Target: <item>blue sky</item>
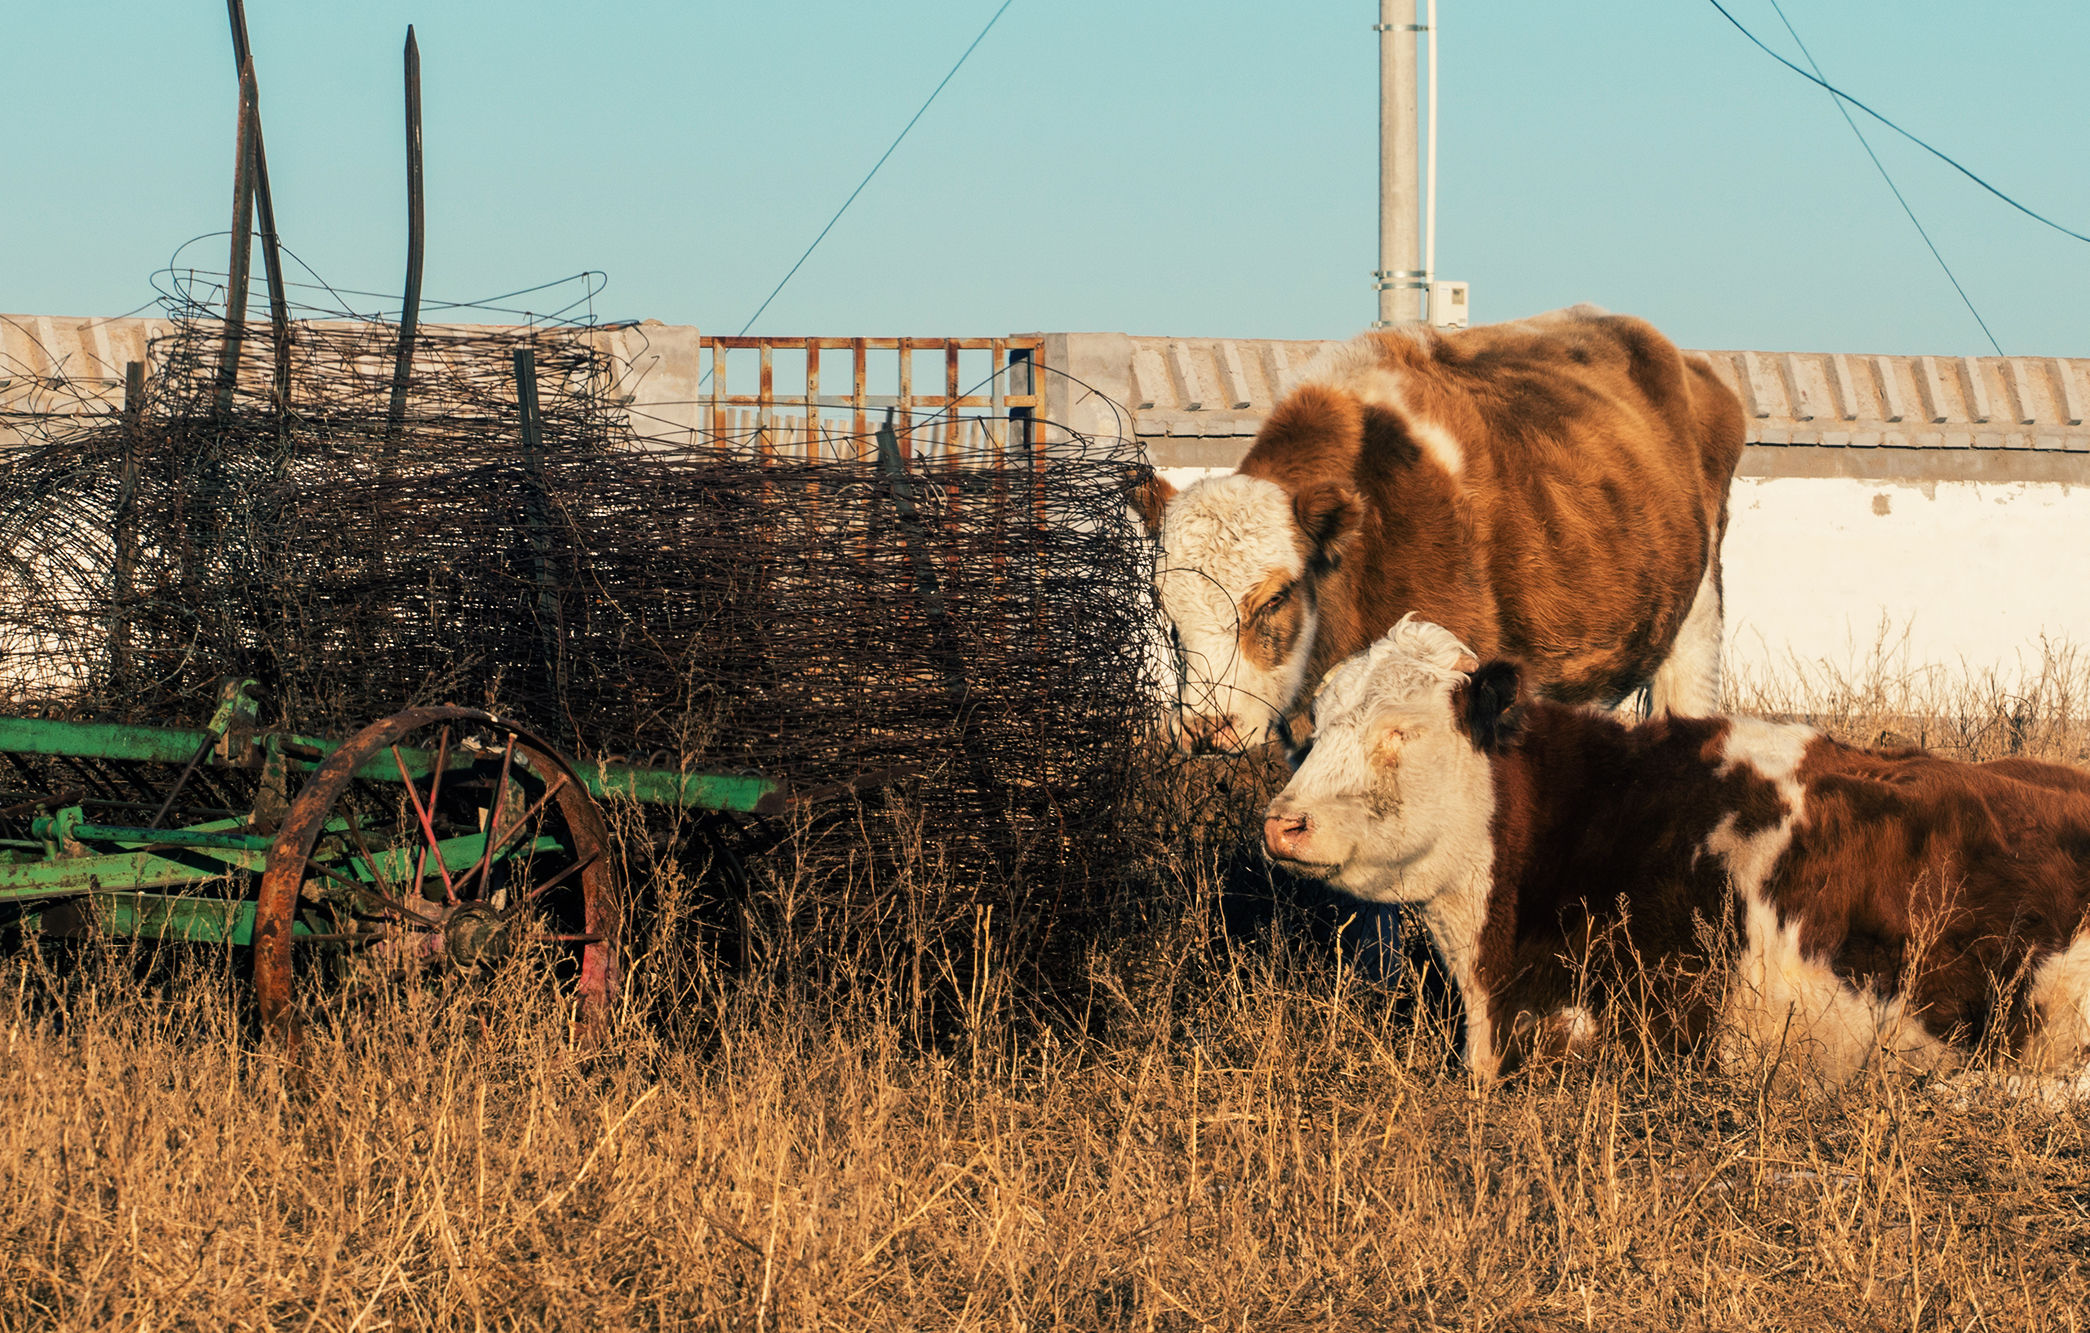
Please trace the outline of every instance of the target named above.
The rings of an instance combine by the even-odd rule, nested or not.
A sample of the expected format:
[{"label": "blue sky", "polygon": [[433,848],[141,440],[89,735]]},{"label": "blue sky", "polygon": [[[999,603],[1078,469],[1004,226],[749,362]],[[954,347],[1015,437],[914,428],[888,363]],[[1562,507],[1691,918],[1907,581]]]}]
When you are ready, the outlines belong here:
[{"label": "blue sky", "polygon": [[[992,13],[1000,0],[888,3],[306,3],[248,0],[278,212],[285,242],[336,286],[396,292],[405,254],[398,47],[414,21],[423,53],[428,185],[428,294],[469,300],[596,268],[610,277],[595,312],[737,331]],[[1367,0],[1295,4],[1018,0],[754,331],[928,335],[1095,329],[1211,336],[1341,337],[1372,318],[1376,225],[1376,6]],[[1477,318],[1507,318],[1582,299],[1649,316],[1686,346],[1986,354],[1986,341],[1823,93],[1775,66],[1699,0],[1564,5],[1556,0],[1442,0],[1439,274],[1471,281]],[[0,79],[11,111],[0,223],[0,311],[115,315],[151,299],[150,278],[186,239],[227,225],[236,91],[222,6],[211,1],[16,4],[0,20]],[[2041,0],[1978,8],[1915,0],[1784,1],[1827,76],[2048,216],[2090,234],[2090,3]],[[2039,227],[1887,132],[1860,121],[2007,353],[2090,355],[2090,246]],[[1781,51],[1793,49],[1768,0],[1726,0],[1735,14]],[[199,268],[223,268],[221,237],[183,252]]]}]

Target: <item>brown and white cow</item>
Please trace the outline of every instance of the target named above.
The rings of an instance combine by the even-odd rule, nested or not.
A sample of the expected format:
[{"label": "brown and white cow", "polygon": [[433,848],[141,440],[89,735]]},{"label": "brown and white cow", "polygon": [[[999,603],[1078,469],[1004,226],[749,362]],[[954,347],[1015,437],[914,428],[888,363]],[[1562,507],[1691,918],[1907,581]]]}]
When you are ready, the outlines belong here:
[{"label": "brown and white cow", "polygon": [[1738,717],[1654,718],[1643,725],[1531,698],[1517,666],[1499,659],[1483,665],[1446,629],[1405,618],[1386,638],[1330,673],[1314,702],[1315,741],[1286,788],[1268,807],[1264,843],[1271,858],[1363,899],[1415,904],[1465,1002],[1467,1061],[1484,1077],[1507,1071],[1529,1056],[1585,1048],[1626,1005],[1669,1048],[1701,1046],[1727,1059],[1795,1057],[1818,1081],[1833,1083],[1878,1060],[1903,1068],[1946,1069],[1985,1049],[2080,1097],[2090,1083],[2090,773],[2024,759],[1967,764],[1916,750],[1872,751],[1840,744],[1807,727]]},{"label": "brown and white cow", "polygon": [[1446,626],[1483,653],[1516,656],[1542,694],[1568,702],[1613,705],[1646,684],[1656,711],[1709,712],[1717,705],[1721,623],[1719,560],[1730,482],[1743,445],[1742,407],[1701,358],[1687,357],[1644,321],[1581,306],[1525,320],[1449,332],[1427,329],[1363,335],[1320,360],[1273,410],[1237,472],[1176,491],[1158,477],[1142,496],[1143,517],[1163,546],[1157,585],[1177,656],[1177,735],[1188,747],[1230,750],[1256,745],[1333,664],[1366,647],[1409,611]]}]

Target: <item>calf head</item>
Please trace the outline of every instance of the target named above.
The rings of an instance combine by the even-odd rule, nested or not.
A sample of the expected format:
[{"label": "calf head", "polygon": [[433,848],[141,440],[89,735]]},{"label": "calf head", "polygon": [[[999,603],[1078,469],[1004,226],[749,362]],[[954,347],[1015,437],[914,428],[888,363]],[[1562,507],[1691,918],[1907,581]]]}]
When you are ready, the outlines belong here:
[{"label": "calf head", "polygon": [[1314,735],[1291,780],[1266,811],[1265,848],[1271,859],[1358,897],[1381,902],[1424,902],[1488,864],[1494,796],[1489,754],[1512,738],[1521,704],[1521,684],[1515,664],[1493,661],[1484,668],[1450,632],[1409,615],[1366,651],[1350,657],[1328,674],[1313,702]]},{"label": "calf head", "polygon": [[1328,483],[1293,493],[1265,478],[1235,474],[1198,482],[1177,494],[1157,478],[1142,504],[1148,523],[1163,548],[1156,581],[1176,669],[1176,696],[1171,710],[1179,745],[1191,751],[1240,752],[1269,740],[1302,691],[1318,627],[1318,591],[1322,580],[1338,566],[1340,551],[1358,524],[1358,502],[1348,490]]}]

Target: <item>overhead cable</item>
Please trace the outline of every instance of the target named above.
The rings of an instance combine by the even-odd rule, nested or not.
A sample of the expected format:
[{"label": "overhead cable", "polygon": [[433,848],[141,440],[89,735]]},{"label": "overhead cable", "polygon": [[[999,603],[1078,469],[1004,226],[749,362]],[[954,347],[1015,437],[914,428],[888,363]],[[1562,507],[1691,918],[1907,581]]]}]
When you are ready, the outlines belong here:
[{"label": "overhead cable", "polygon": [[[1834,103],[1930,252],[1939,265],[1999,357],[2005,355],[1999,343],[1895,182],[1842,101],[1837,98]],[[1774,10],[1818,79],[1822,77],[1820,68],[1777,0],[1769,0]]]},{"label": "overhead cable", "polygon": [[736,336],[744,335],[791,279],[866,187],[978,46],[1015,0],[1005,0],[869,171],[745,324]]},{"label": "overhead cable", "polygon": [[1783,66],[1864,113],[1933,156],[2009,206],[2047,227],[2079,241],[2090,243],[2090,236],[2063,225],[2027,206],[2005,193],[1959,162],[1858,99],[1829,83],[1818,75],[1800,67],[1768,46],[1739,21],[1719,0],[1707,1],[1752,44]]}]

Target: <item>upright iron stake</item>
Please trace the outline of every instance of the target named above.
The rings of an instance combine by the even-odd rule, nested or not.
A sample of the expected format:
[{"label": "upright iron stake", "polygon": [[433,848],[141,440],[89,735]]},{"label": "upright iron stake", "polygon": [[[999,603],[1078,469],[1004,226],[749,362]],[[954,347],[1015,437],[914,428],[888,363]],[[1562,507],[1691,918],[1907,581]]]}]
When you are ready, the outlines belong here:
[{"label": "upright iron stake", "polygon": [[114,539],[113,598],[115,608],[110,629],[111,675],[119,681],[128,676],[128,611],[134,588],[137,545],[134,505],[140,448],[142,444],[144,391],[144,363],[130,360],[125,366],[123,413],[124,458],[113,519]]},{"label": "upright iron stake", "polygon": [[[263,246],[264,263],[270,289],[270,303],[275,355],[274,394],[279,417],[289,409],[290,340],[287,295],[285,290],[277,229],[266,163],[265,144],[259,117],[257,92],[252,144],[253,191]],[[243,71],[243,77],[251,77],[252,65],[243,0],[227,0],[237,67]]]},{"label": "upright iron stake", "polygon": [[408,205],[408,244],[406,276],[388,419],[386,460],[395,454],[401,437],[416,334],[422,283],[424,219],[422,132],[420,88],[420,63],[414,29],[409,24],[404,51]]},{"label": "upright iron stake", "polygon": [[554,574],[548,493],[543,472],[541,424],[533,349],[526,345],[515,348],[514,359],[521,436],[526,476],[525,497],[528,534],[538,592],[538,622],[559,710],[565,711],[567,676],[564,654],[563,612]]},{"label": "upright iron stake", "polygon": [[219,418],[228,416],[232,408],[246,313],[251,249],[254,153],[259,128],[256,84],[250,62],[241,67],[234,187],[234,204],[226,300],[226,333],[217,380],[215,406]]}]

